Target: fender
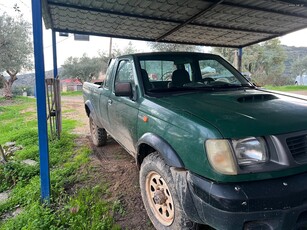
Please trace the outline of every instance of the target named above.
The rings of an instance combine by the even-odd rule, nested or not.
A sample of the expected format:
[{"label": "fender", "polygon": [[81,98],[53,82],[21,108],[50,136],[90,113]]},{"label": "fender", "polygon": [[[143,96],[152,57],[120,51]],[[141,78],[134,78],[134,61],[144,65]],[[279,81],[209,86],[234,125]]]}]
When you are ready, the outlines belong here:
[{"label": "fender", "polygon": [[143,143],[144,144],[151,146],[151,147],[159,152],[165,161],[166,164],[172,167],[183,168],[184,168],[184,165],[182,161],[174,149],[162,138],[152,133],[146,133],[141,137],[137,143],[137,164],[140,165],[143,158],[140,154],[140,149]]},{"label": "fender", "polygon": [[101,127],[102,127],[100,123],[94,108],[90,100],[87,100],[85,103],[85,108],[87,116],[92,118],[94,120],[95,124]]}]

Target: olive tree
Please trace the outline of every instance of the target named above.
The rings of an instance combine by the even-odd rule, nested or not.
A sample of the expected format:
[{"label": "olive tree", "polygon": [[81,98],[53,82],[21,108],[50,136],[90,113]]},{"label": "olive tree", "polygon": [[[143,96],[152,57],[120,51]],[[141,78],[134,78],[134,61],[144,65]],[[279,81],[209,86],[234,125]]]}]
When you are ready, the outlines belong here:
[{"label": "olive tree", "polygon": [[229,62],[233,64],[235,59],[234,57],[237,51],[238,50],[234,48],[222,47],[213,47],[212,52],[212,53],[217,54],[221,56]]},{"label": "olive tree", "polygon": [[304,58],[296,60],[292,65],[291,69],[294,74],[296,75],[300,75],[300,76],[307,72],[307,56],[304,57]]},{"label": "olive tree", "polygon": [[1,74],[0,77],[0,89],[2,89],[4,85],[4,78],[1,77]]},{"label": "olive tree", "polygon": [[[279,39],[272,39],[265,42],[246,47],[243,48],[242,69],[243,72],[246,71],[250,72],[254,80],[258,83],[262,85],[270,84],[275,85],[279,85],[283,82],[281,77],[285,69],[284,63],[286,58],[285,52],[280,43]],[[213,52],[222,55],[227,61],[232,62],[233,61],[234,53],[236,50],[232,48],[217,48],[213,48]]]},{"label": "olive tree", "polygon": [[153,42],[147,42],[148,45],[152,50],[157,51],[186,51],[190,52],[197,51],[201,51],[201,47],[200,46],[192,45],[179,44],[175,43],[171,43]]},{"label": "olive tree", "polygon": [[112,55],[111,55],[113,58],[116,57],[128,54],[131,54],[139,52],[139,50],[133,45],[131,41],[130,41],[127,46],[122,49],[120,49],[117,47],[112,50]]},{"label": "olive tree", "polygon": [[[0,74],[1,81],[4,89],[4,96],[7,98],[12,98],[12,87],[13,83],[17,80],[17,74],[22,70],[30,70],[32,67],[32,56],[33,50],[31,38],[31,24],[26,21],[20,16],[16,19],[13,18],[5,14],[1,15],[0,16]],[[6,72],[7,76],[3,73]]]},{"label": "olive tree", "polygon": [[99,75],[100,72],[105,72],[108,62],[109,58],[102,54],[101,53],[99,57],[94,57],[90,58],[85,54],[83,54],[83,56],[79,58],[80,57],[71,57],[67,58],[62,66],[63,67],[62,78],[76,78],[83,83],[85,81],[90,81],[96,79]]}]

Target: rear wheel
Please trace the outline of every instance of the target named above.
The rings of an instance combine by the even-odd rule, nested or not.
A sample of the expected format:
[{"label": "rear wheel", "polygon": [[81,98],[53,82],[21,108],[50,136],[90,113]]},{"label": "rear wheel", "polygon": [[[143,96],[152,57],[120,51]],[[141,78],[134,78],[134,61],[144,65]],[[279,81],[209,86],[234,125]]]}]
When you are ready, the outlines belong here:
[{"label": "rear wheel", "polygon": [[181,229],[185,230],[190,229],[196,229],[197,227],[194,223],[189,220],[183,211],[180,204],[179,199],[177,195],[174,183],[169,166],[165,164],[163,160],[157,152],[154,152],[146,157],[143,162],[141,166],[140,175],[140,181],[141,193],[144,205],[148,215],[155,228],[161,230],[174,230]]},{"label": "rear wheel", "polygon": [[92,118],[90,116],[89,120],[91,136],[92,140],[94,145],[99,147],[105,145],[107,141],[107,133],[105,129],[103,128],[98,127],[94,122]]}]

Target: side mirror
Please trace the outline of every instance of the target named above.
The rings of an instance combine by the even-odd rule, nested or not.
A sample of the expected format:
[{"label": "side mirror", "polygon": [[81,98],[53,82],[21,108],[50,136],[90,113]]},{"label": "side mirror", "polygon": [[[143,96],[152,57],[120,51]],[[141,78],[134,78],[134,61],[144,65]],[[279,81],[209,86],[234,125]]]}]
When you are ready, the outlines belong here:
[{"label": "side mirror", "polygon": [[133,95],[132,90],[132,86],[130,82],[120,82],[115,84],[115,95],[118,96],[130,97],[130,99]]}]

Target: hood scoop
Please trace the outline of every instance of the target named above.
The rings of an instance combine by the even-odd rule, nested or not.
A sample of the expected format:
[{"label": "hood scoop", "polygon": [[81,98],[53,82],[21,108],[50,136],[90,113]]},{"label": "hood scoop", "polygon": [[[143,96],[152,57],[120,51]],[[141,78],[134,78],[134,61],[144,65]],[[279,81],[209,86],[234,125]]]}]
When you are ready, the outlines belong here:
[{"label": "hood scoop", "polygon": [[256,94],[254,95],[249,95],[241,97],[240,97],[236,100],[240,103],[250,103],[261,102],[277,99],[279,98],[275,96],[270,94]]}]

